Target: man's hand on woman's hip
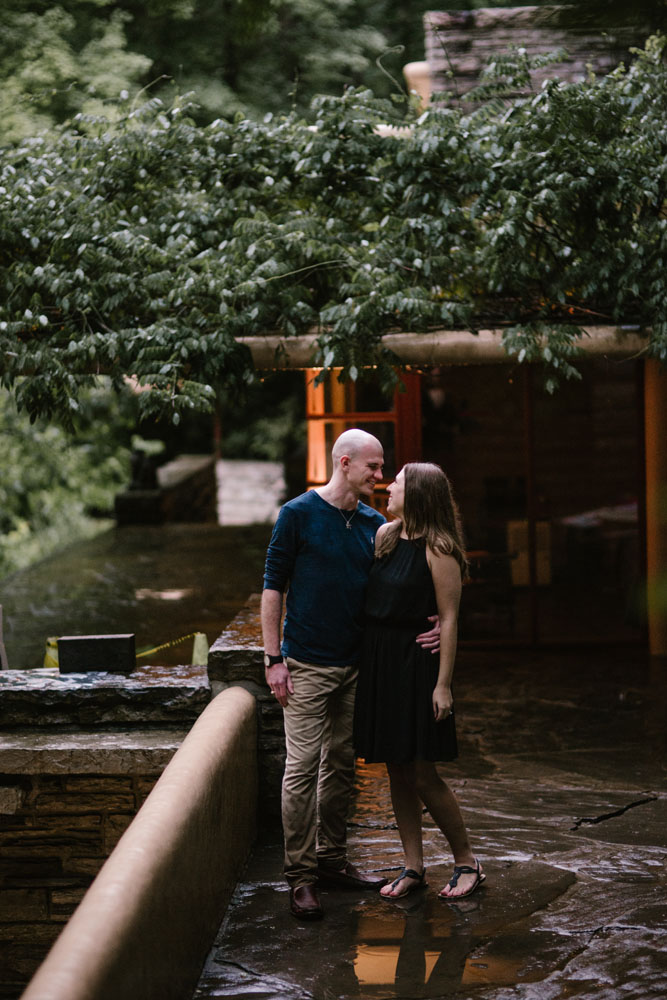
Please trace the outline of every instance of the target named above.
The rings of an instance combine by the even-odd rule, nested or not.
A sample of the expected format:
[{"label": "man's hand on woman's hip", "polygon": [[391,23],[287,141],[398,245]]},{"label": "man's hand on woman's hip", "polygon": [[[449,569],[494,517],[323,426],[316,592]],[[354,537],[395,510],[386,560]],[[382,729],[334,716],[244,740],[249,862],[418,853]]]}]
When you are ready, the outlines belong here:
[{"label": "man's hand on woman's hip", "polygon": [[427,619],[433,623],[433,628],[426,632],[417,635],[416,642],[424,649],[429,649],[434,655],[440,652],[440,634],[441,630],[440,621],[438,615],[433,615]]}]

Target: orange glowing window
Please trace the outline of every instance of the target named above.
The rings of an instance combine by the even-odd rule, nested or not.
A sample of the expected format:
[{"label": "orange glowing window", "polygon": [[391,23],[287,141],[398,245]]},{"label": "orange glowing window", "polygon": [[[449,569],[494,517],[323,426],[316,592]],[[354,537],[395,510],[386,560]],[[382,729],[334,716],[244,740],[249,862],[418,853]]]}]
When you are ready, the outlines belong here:
[{"label": "orange glowing window", "polygon": [[376,382],[369,380],[358,383],[338,381],[337,372],[331,373],[318,384],[314,383],[320,369],[307,369],[306,374],[306,408],[308,441],[307,480],[308,488],[323,485],[331,476],[331,449],[336,438],[346,429],[358,427],[375,435],[382,443],[385,455],[384,480],[375,492],[372,504],[384,513],[386,506],[386,486],[406,462],[419,460],[421,456],[421,414],[420,375],[412,373],[402,373],[400,377],[406,391],[397,390],[392,397],[384,396]]}]

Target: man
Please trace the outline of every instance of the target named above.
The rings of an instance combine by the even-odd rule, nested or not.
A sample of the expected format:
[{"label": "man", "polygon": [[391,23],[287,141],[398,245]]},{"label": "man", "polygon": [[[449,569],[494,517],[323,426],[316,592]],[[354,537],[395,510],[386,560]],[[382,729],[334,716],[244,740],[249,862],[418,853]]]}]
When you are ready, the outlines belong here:
[{"label": "man", "polygon": [[[352,729],[357,663],[362,639],[364,595],[373,557],[375,532],[385,519],[360,498],[369,499],[382,476],[384,457],[380,441],[360,429],[350,429],[337,438],[332,451],[333,471],[328,484],[299,496],[283,506],[275,526],[267,554],[261,610],[266,681],[283,709],[287,752],[282,792],[282,815],[285,844],[285,874],[290,887],[290,909],[298,919],[315,920],[323,915],[316,882],[379,890],[388,880],[361,873],[346,857],[346,829],[354,777]],[[417,639],[428,648],[438,647],[438,627]],[[284,590],[288,590],[282,647],[279,640]]]}]

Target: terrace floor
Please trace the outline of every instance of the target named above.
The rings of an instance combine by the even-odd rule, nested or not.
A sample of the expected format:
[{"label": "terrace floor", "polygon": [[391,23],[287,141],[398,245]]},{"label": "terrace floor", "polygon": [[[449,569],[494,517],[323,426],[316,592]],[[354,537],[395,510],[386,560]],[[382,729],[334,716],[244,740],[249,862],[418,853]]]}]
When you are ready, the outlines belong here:
[{"label": "terrace floor", "polygon": [[[326,1000],[354,998],[469,998],[473,1000],[608,1000],[657,998],[667,996],[667,869],[667,790],[665,761],[667,665],[649,661],[643,653],[577,651],[565,653],[461,652],[455,673],[460,760],[441,767],[461,802],[474,844],[488,877],[485,886],[468,899],[451,905],[436,897],[450,873],[452,863],[443,837],[425,816],[425,851],[429,888],[391,903],[372,892],[322,891],[325,918],[319,923],[301,924],[289,913],[279,832],[265,830],[237,889],[195,994],[196,1000],[259,998],[263,1000]],[[359,768],[357,798],[350,828],[350,855],[361,867],[393,876],[403,862],[382,765]]]}]

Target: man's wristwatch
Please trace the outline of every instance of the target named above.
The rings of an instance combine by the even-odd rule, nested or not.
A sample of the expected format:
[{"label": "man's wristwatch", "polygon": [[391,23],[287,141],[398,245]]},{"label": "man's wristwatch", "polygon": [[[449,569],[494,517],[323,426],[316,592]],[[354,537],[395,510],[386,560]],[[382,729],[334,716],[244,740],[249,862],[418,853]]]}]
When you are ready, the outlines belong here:
[{"label": "man's wristwatch", "polygon": [[264,655],[264,665],[266,669],[278,663],[283,662],[283,654],[269,654],[265,652]]}]

